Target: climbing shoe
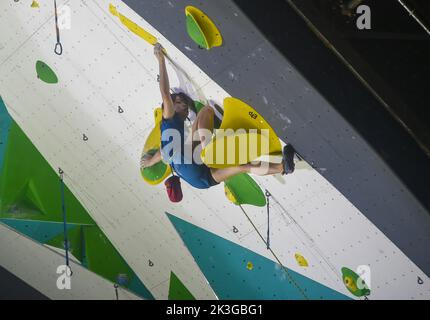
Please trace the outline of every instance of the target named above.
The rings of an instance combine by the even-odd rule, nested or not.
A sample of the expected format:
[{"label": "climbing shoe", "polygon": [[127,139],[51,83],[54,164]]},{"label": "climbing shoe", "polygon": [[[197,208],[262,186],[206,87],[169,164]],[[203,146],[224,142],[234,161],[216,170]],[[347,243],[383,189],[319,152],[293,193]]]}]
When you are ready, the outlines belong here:
[{"label": "climbing shoe", "polygon": [[284,170],[283,174],[289,174],[294,172],[295,166],[294,159],[295,151],[292,145],[291,144],[287,144],[283,149],[283,158]]}]

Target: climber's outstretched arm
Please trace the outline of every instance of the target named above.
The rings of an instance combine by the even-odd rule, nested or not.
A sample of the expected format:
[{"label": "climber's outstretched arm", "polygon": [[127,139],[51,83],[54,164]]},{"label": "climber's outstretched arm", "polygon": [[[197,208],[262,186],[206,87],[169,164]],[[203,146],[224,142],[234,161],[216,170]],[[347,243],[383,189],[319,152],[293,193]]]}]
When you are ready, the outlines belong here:
[{"label": "climber's outstretched arm", "polygon": [[163,102],[163,119],[169,119],[173,117],[175,113],[173,102],[170,95],[170,86],[166,66],[165,62],[165,58],[163,50],[164,50],[162,46],[158,43],[154,45],[154,53],[159,63],[159,85],[162,98]]}]

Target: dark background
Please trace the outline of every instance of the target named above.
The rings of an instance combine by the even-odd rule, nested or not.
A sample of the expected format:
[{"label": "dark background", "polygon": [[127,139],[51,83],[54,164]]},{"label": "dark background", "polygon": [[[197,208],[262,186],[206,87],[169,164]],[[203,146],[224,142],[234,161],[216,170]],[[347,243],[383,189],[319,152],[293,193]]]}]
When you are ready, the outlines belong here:
[{"label": "dark background", "polygon": [[14,300],[18,299],[33,300],[46,300],[49,299],[38,291],[31,287],[23,281],[5,269],[0,266],[0,300]]},{"label": "dark background", "polygon": [[[430,114],[429,110],[430,66],[429,60],[430,54],[430,36],[413,18],[397,0],[290,0],[294,5],[327,39],[345,59],[386,103],[390,113],[396,118],[414,138],[424,151],[430,156]],[[424,0],[401,0],[417,16],[430,31],[430,1]],[[348,5],[353,3],[367,5],[371,10],[371,30],[358,30],[356,26],[357,15],[354,8],[347,10]]]}]

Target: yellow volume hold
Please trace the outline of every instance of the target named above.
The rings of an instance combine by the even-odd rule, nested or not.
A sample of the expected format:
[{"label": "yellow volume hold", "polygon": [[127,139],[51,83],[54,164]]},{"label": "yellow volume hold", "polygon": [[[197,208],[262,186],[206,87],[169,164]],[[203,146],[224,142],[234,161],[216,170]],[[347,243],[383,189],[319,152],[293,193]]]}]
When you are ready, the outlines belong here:
[{"label": "yellow volume hold", "polygon": [[202,160],[208,167],[221,168],[236,166],[248,163],[256,159],[261,156],[282,156],[282,150],[280,140],[271,126],[259,113],[246,103],[238,99],[231,97],[224,98],[224,116],[220,128],[216,130],[212,141],[202,150],[201,155]]},{"label": "yellow volume hold", "polygon": [[[162,110],[161,108],[156,108],[154,111],[154,119],[155,125],[153,129],[150,133],[145,143],[143,151],[143,155],[150,156],[161,148],[161,132]],[[168,176],[172,174],[171,167],[167,165],[162,161],[161,161],[151,167],[141,170],[141,174],[144,181],[151,185],[155,185],[159,184],[165,180]]]},{"label": "yellow volume hold", "polygon": [[192,40],[196,42],[199,46],[208,50],[213,47],[220,46],[222,45],[222,38],[221,34],[219,30],[212,20],[204,13],[199,9],[193,6],[187,6],[185,9],[186,21],[186,25],[187,31]]},{"label": "yellow volume hold", "polygon": [[116,7],[111,4],[109,6],[109,10],[111,14],[119,18],[122,24],[126,26],[129,30],[143,39],[152,45],[154,45],[158,42],[157,38],[145,30],[134,22],[123,15],[117,11]]}]

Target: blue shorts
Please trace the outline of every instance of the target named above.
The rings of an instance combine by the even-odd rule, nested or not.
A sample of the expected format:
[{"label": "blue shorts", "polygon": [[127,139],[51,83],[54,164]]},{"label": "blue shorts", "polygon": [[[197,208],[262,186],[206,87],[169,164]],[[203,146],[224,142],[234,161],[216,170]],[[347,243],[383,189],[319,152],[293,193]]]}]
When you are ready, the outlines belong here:
[{"label": "blue shorts", "polygon": [[161,150],[163,159],[169,159],[169,163],[176,174],[182,179],[194,187],[201,189],[205,189],[218,184],[213,178],[209,168],[203,164],[192,163],[190,164],[184,163],[184,155],[178,152],[175,156],[172,149],[169,154],[164,154],[164,147],[174,139],[168,136],[164,137],[164,131],[167,129],[174,129],[180,133],[182,147],[184,144],[184,121],[175,113],[174,117],[167,120],[163,118],[160,129],[161,131]]},{"label": "blue shorts", "polygon": [[178,164],[172,163],[171,165],[176,174],[182,179],[184,180],[194,187],[200,189],[206,189],[218,184],[214,179],[209,168],[203,164],[198,164],[194,163],[190,164]]}]

